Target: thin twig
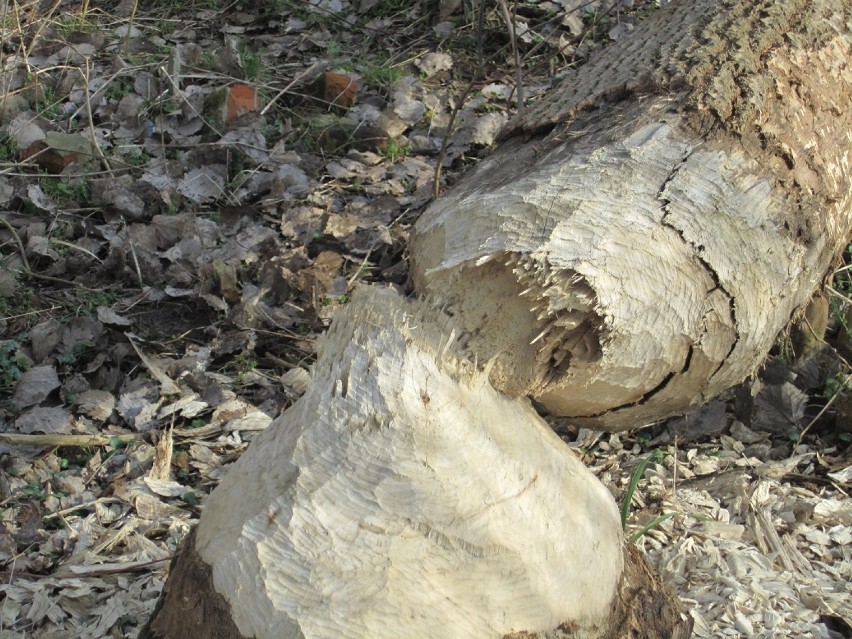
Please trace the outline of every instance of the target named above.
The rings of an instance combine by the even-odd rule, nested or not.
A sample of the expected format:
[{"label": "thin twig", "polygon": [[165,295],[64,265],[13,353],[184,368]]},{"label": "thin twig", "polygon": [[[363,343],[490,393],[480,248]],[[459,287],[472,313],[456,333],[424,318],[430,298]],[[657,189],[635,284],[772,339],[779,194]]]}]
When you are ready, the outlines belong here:
[{"label": "thin twig", "polygon": [[18,249],[24,268],[27,273],[31,271],[25,249],[16,230],[5,217],[0,217],[0,224],[2,224],[9,230]]},{"label": "thin twig", "polygon": [[520,56],[518,51],[514,17],[509,11],[506,0],[498,0],[498,2],[503,18],[506,23],[509,33],[515,66],[515,73],[516,95],[518,107],[516,112],[515,119],[520,121],[523,117],[524,111],[524,94],[522,78],[522,70]]},{"label": "thin twig", "polygon": [[79,503],[75,505],[43,516],[43,519],[58,517],[64,518],[67,515],[79,510],[89,508],[98,504],[110,504],[121,503],[124,501],[116,497],[103,497],[93,500]]},{"label": "thin twig", "polygon": [[437,159],[433,181],[433,197],[436,198],[440,195],[440,179],[448,145],[451,137],[454,124],[457,115],[467,98],[472,89],[477,78],[475,76],[465,89],[454,106],[449,119]]},{"label": "thin twig", "polygon": [[678,447],[678,435],[675,435],[673,441],[673,467],[672,482],[673,500],[677,502],[677,494],[679,474]]},{"label": "thin twig", "polygon": [[[852,377],[852,375],[847,375],[843,382],[837,390],[812,420],[807,425],[801,432],[798,437],[798,442],[801,442],[808,431],[825,413],[829,408],[837,399],[848,385]],[[793,450],[795,453],[795,446]]]},{"label": "thin twig", "polygon": [[90,251],[84,248],[72,243],[60,239],[52,238],[52,243],[67,247],[67,248],[81,252],[87,255],[92,258],[96,261],[100,263],[103,261],[96,255]]},{"label": "thin twig", "polygon": [[[28,75],[32,74],[32,70],[29,60],[32,54],[34,47],[38,44],[42,33],[48,26],[51,22],[52,17],[61,4],[63,0],[56,0],[50,8],[45,12],[44,16],[40,16],[36,23],[38,25],[35,33],[30,40],[29,47],[22,46],[22,58]],[[16,25],[18,33],[23,36],[23,29],[21,24],[20,15],[16,13]],[[17,8],[19,3],[13,3]],[[32,9],[37,12],[37,6]],[[23,37],[21,39],[23,44]]]},{"label": "thin twig", "polygon": [[127,240],[135,267],[135,271],[140,287],[144,289],[145,285],[141,273],[141,271],[133,243],[129,233],[129,229],[123,216],[121,216],[122,223],[127,236]]},{"label": "thin twig", "polygon": [[108,160],[105,155],[98,141],[93,120],[93,112],[91,102],[91,96],[88,90],[90,83],[90,70],[91,72],[90,58],[86,57],[85,71],[84,76],[86,89],[84,93],[85,96],[86,110],[90,133],[92,138],[92,143],[100,157],[103,164],[110,177],[116,177]]},{"label": "thin twig", "polygon": [[852,299],[842,292],[831,286],[827,286],[826,289],[828,291],[833,295],[837,297],[847,303],[852,305]]},{"label": "thin twig", "polygon": [[156,559],[139,562],[100,564],[86,566],[78,565],[76,570],[66,565],[61,566],[55,573],[49,575],[28,573],[21,571],[6,571],[0,572],[3,575],[9,575],[11,581],[15,578],[22,578],[40,580],[84,579],[131,572],[140,572],[156,564],[173,560],[174,554],[160,559]]},{"label": "thin twig", "polygon": [[127,32],[124,45],[124,55],[127,56],[129,52],[129,46],[130,42],[136,15],[138,7],[138,0],[134,0],[130,15],[128,20],[127,27]]},{"label": "thin twig", "polygon": [[354,283],[359,277],[365,269],[365,268],[373,249],[372,245],[367,252],[358,268],[355,272],[349,279],[347,282],[347,291],[351,291]]},{"label": "thin twig", "polygon": [[298,75],[274,96],[260,112],[260,115],[265,115],[279,99],[303,78],[311,73],[320,66],[319,62],[313,64],[307,69]]}]

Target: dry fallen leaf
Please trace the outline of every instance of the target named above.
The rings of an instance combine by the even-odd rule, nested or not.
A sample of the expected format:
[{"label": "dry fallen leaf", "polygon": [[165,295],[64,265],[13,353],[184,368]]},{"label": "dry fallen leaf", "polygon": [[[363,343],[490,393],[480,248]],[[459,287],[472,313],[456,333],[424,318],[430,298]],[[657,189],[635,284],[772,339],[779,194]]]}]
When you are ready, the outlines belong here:
[{"label": "dry fallen leaf", "polygon": [[41,365],[32,368],[24,372],[17,384],[11,398],[13,403],[19,408],[26,408],[39,403],[48,397],[49,394],[61,385],[55,367],[51,365]]},{"label": "dry fallen leaf", "polygon": [[96,390],[87,390],[79,395],[76,400],[77,408],[81,412],[98,421],[106,421],[111,416],[115,406],[115,397],[111,392]]},{"label": "dry fallen leaf", "polygon": [[15,427],[18,432],[23,433],[68,434],[71,430],[71,416],[64,407],[35,407],[19,416],[15,421]]}]

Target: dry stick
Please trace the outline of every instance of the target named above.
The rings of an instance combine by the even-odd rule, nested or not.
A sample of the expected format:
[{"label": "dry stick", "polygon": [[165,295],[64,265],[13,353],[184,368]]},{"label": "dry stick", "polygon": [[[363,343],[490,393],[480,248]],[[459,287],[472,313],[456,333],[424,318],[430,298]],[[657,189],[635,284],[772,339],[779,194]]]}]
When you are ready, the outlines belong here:
[{"label": "dry stick", "polygon": [[56,310],[60,310],[62,307],[54,304],[49,308],[42,309],[38,309],[26,312],[13,315],[4,315],[3,318],[8,321],[25,318],[34,315],[38,315],[48,313]]},{"label": "dry stick", "polygon": [[129,44],[133,27],[134,22],[137,11],[138,5],[138,0],[135,0],[133,3],[127,26],[127,32],[124,45],[124,54],[127,55],[129,50]]},{"label": "dry stick", "polygon": [[125,500],[115,497],[103,497],[94,500],[83,502],[67,508],[43,516],[44,519],[59,517],[63,518],[67,515],[79,510],[92,507],[98,504],[110,504],[121,503]]},{"label": "dry stick", "polygon": [[86,62],[84,78],[86,90],[85,95],[86,109],[89,127],[92,138],[92,143],[100,156],[102,162],[110,177],[115,177],[109,162],[106,157],[98,141],[93,120],[91,97],[88,90],[90,83],[90,73],[91,69],[90,62],[90,58],[86,56]]},{"label": "dry stick", "polygon": [[93,258],[96,262],[100,263],[103,261],[99,257],[90,251],[84,248],[63,240],[55,239],[51,239],[52,243],[61,245],[66,247],[71,250],[75,250],[83,253]]},{"label": "dry stick", "polygon": [[440,178],[445,157],[455,120],[458,114],[475,84],[479,80],[483,64],[479,64],[473,77],[464,90],[452,110],[450,116],[440,150],[438,155],[433,183],[433,197],[436,198],[440,195]]},{"label": "dry stick", "polygon": [[314,71],[317,67],[321,66],[320,63],[314,63],[307,69],[298,75],[287,85],[276,94],[260,112],[260,115],[265,115],[274,104],[297,83],[303,78]]},{"label": "dry stick", "polygon": [[[843,382],[832,396],[817,414],[806,426],[801,432],[798,437],[798,442],[802,441],[805,435],[812,426],[819,420],[842,393],[852,380],[852,375],[847,374]],[[827,344],[824,339],[819,337],[809,322],[805,317],[805,322],[814,337],[824,344]],[[832,347],[831,347],[835,354],[843,363],[849,369],[851,364],[844,358]],[[791,458],[795,452],[795,446],[791,454]]]},{"label": "dry stick", "polygon": [[437,159],[433,181],[433,198],[437,198],[440,194],[440,179],[446,152],[454,123],[457,115],[473,86],[474,80],[472,80],[465,89],[451,112],[445,133]]},{"label": "dry stick", "polygon": [[833,295],[841,299],[847,303],[852,304],[852,299],[842,292],[838,290],[831,286],[827,286],[826,289]]},{"label": "dry stick", "polygon": [[69,446],[77,447],[98,446],[105,446],[117,441],[121,443],[128,443],[145,438],[145,433],[132,433],[121,435],[78,435],[56,434],[36,434],[0,433],[0,443],[15,445],[48,446],[54,447]]},{"label": "dry stick", "polygon": [[[42,580],[49,579],[53,581],[76,579],[99,578],[103,576],[133,572],[140,572],[156,564],[172,560],[174,556],[170,555],[166,557],[140,562],[128,563],[98,564],[78,567],[87,572],[72,572],[68,566],[64,565],[56,572],[49,575],[10,570],[0,571],[0,575],[9,575],[9,584],[16,579],[23,579]],[[4,630],[0,624],[0,631]]]},{"label": "dry stick", "polygon": [[[181,101],[191,109],[193,114],[199,117],[202,121],[209,129],[220,137],[224,136],[224,132],[218,129],[215,122],[208,118],[205,118],[204,112],[198,110],[185,98],[183,93],[180,89],[180,84],[181,78],[176,76],[166,65],[160,65],[157,68],[159,74],[165,78],[171,88],[167,88],[157,97],[159,98],[164,96],[171,92],[175,99]],[[165,154],[165,147],[164,136],[160,136],[162,148]],[[237,80],[232,76],[222,76],[231,80]],[[177,67],[175,71],[181,71]],[[191,77],[199,77],[195,75]]]},{"label": "dry stick", "polygon": [[[135,67],[125,67],[107,76],[103,83],[95,93],[104,93],[109,85],[113,83],[119,76],[127,73],[133,70]],[[67,119],[71,121],[75,120],[79,115],[83,109],[91,105],[85,104],[79,106]],[[48,71],[56,69],[64,69],[68,67],[52,67],[43,70]],[[87,80],[87,89],[88,87],[88,80],[84,74],[83,78]],[[74,174],[80,176],[86,174]],[[72,67],[72,68],[79,71],[79,69]]]},{"label": "dry stick", "polygon": [[84,566],[79,566],[77,570],[83,570],[86,572],[73,572],[69,566],[68,572],[63,571],[59,571],[50,577],[54,579],[75,578],[87,578],[100,577],[106,575],[111,575],[143,571],[156,564],[173,560],[174,555],[169,555],[163,558],[137,562],[116,562],[109,564],[100,564]]},{"label": "dry stick", "polygon": [[[84,435],[0,433],[0,443],[12,445],[27,446],[72,447],[107,446],[114,444],[128,444],[146,439],[150,432],[107,435]],[[215,423],[192,429],[174,429],[172,434],[176,437],[195,439],[223,432],[222,424]],[[82,507],[78,504],[74,509]]]},{"label": "dry stick", "polygon": [[522,119],[524,110],[524,95],[522,77],[521,63],[517,44],[515,26],[515,20],[509,10],[505,0],[497,0],[502,13],[502,16],[508,28],[515,66],[516,97],[517,97],[518,108],[515,117],[516,121]]},{"label": "dry stick", "polygon": [[477,56],[480,68],[484,66],[483,38],[485,14],[485,0],[481,0],[478,4],[478,10],[476,30]]},{"label": "dry stick", "polygon": [[358,268],[355,272],[349,279],[347,282],[347,291],[351,291],[354,283],[365,269],[365,267],[373,250],[373,246],[371,245]]},{"label": "dry stick", "polygon": [[121,219],[127,238],[128,244],[134,264],[138,282],[139,282],[140,288],[144,289],[145,285],[141,273],[141,271],[133,243],[129,233],[129,228],[122,214]]},{"label": "dry stick", "polygon": [[[11,30],[7,33],[7,29],[0,29],[0,51],[6,51],[7,36],[11,36]],[[2,14],[0,14],[0,24],[6,25],[10,8],[10,3],[4,2],[2,6]],[[17,7],[17,3],[15,3],[16,9]]]},{"label": "dry stick", "polygon": [[[798,436],[798,442],[801,442],[808,431],[824,414],[835,401],[842,393],[852,379],[852,376],[847,375],[843,382],[837,390],[818,413],[807,425]],[[794,447],[790,457],[792,457],[796,447]]]},{"label": "dry stick", "polygon": [[433,198],[437,198],[440,194],[440,180],[447,149],[457,115],[475,84],[481,76],[484,64],[482,45],[482,38],[484,19],[484,1],[479,4],[479,11],[477,25],[477,52],[479,65],[478,63],[472,79],[460,96],[458,101],[452,109],[437,159],[433,183]]}]

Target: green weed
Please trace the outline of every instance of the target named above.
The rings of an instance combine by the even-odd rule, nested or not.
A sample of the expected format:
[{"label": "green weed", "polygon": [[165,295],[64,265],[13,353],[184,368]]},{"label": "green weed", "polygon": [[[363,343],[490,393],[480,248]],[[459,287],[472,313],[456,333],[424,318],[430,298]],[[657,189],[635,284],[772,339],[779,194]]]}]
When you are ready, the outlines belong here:
[{"label": "green weed", "polygon": [[[25,371],[29,368],[29,359],[16,355],[16,353],[21,346],[21,342],[13,339],[0,343],[0,389],[7,391],[12,389],[20,379]],[[26,338],[26,334],[23,334],[20,339]]]},{"label": "green weed", "polygon": [[30,100],[30,106],[40,115],[46,119],[52,121],[58,121],[62,120],[64,116],[61,105],[61,101],[56,95],[54,90],[48,86],[41,85],[40,96]]},{"label": "green weed", "polygon": [[833,284],[833,290],[829,300],[830,304],[830,312],[832,317],[837,324],[839,329],[848,337],[852,337],[852,327],[850,325],[845,312],[850,299],[852,299],[852,244],[850,244],[845,251],[846,264],[835,273]]},{"label": "green weed", "polygon": [[40,180],[40,185],[45,194],[61,205],[83,207],[90,205],[90,194],[88,182],[84,179],[69,181],[61,178],[47,177]]},{"label": "green weed", "polygon": [[643,535],[652,530],[675,515],[675,512],[668,512],[656,517],[629,537],[629,541],[632,543],[636,543]]},{"label": "green weed", "polygon": [[81,358],[94,347],[94,343],[88,340],[84,340],[75,343],[72,347],[71,350],[61,354],[59,358],[60,363],[67,366],[75,366]]},{"label": "green weed", "polygon": [[326,54],[333,59],[342,56],[344,52],[344,48],[337,39],[332,38],[327,41],[325,47]]},{"label": "green weed", "polygon": [[93,311],[98,307],[110,307],[120,298],[119,290],[110,288],[108,289],[95,290],[87,289],[79,289],[76,294],[79,302],[89,311]]},{"label": "green weed", "polygon": [[397,81],[403,77],[403,71],[394,65],[389,60],[382,57],[373,55],[363,59],[363,63],[360,72],[365,83],[382,88],[387,90]]},{"label": "green weed", "polygon": [[135,149],[124,153],[123,157],[126,164],[136,167],[141,167],[146,165],[151,161],[151,156],[146,150],[135,150]]},{"label": "green weed", "polygon": [[823,391],[823,394],[826,399],[830,399],[840,392],[845,389],[847,382],[845,377],[833,376],[826,379]]},{"label": "green weed", "polygon": [[256,369],[258,364],[256,359],[252,352],[243,352],[235,357],[225,366],[225,370],[235,375],[237,383],[242,385],[251,381],[252,375]]},{"label": "green weed", "polygon": [[14,161],[16,158],[19,150],[15,141],[8,132],[2,131],[0,134],[0,161],[9,162]]},{"label": "green weed", "polygon": [[21,489],[21,492],[28,497],[33,498],[40,500],[45,496],[45,490],[42,484],[34,482],[27,485]]},{"label": "green weed", "polygon": [[130,444],[132,440],[127,440],[123,439],[119,436],[113,436],[110,440],[110,447],[114,450],[120,450],[127,447]]},{"label": "green weed", "polygon": [[112,82],[106,93],[106,96],[117,101],[130,94],[133,92],[133,86],[130,82],[122,81],[117,82]]},{"label": "green weed", "polygon": [[261,75],[262,63],[261,55],[258,51],[251,49],[248,45],[242,44],[238,49],[241,63],[247,80],[254,81],[259,79]]},{"label": "green weed", "polygon": [[31,302],[34,295],[33,289],[25,287],[19,287],[12,295],[4,296],[0,295],[0,316],[8,318],[24,314],[31,310]]},{"label": "green weed", "polygon": [[343,294],[332,297],[325,297],[321,298],[320,303],[324,306],[339,305],[343,305],[349,302],[350,298],[349,294]]},{"label": "green weed", "polygon": [[408,156],[412,149],[411,145],[400,145],[394,138],[388,138],[386,148],[379,150],[379,154],[386,158],[391,162],[395,162]]},{"label": "green weed", "polygon": [[[627,533],[628,521],[634,495],[649,463],[654,462],[658,462],[671,454],[661,450],[656,450],[650,455],[644,458],[639,464],[632,474],[621,507],[621,517],[622,529]],[[644,526],[630,537],[630,541],[634,543],[643,535],[673,516],[675,514],[670,512],[657,517]]]},{"label": "green weed", "polygon": [[282,118],[278,117],[271,122],[261,126],[261,133],[270,148],[282,138],[286,123]]},{"label": "green weed", "polygon": [[96,32],[97,25],[87,20],[82,16],[69,16],[54,24],[57,34],[65,40],[69,40],[74,36]]},{"label": "green weed", "polygon": [[199,501],[197,495],[193,492],[189,491],[181,495],[181,500],[189,506],[194,507],[198,505]]},{"label": "green weed", "polygon": [[412,4],[411,0],[386,0],[375,4],[363,14],[367,19],[376,18],[391,17],[412,8]]}]

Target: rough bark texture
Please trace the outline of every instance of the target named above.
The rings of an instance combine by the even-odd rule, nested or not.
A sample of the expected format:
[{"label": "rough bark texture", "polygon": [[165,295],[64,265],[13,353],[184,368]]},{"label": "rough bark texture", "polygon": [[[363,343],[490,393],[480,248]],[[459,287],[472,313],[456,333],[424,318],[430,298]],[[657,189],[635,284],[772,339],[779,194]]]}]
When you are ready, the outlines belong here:
[{"label": "rough bark texture", "polygon": [[472,363],[460,358],[452,319],[420,302],[406,302],[390,290],[366,289],[357,293],[331,326],[307,393],[265,431],[235,465],[207,503],[194,540],[173,568],[166,597],[151,626],[154,637],[179,637],[201,601],[210,600],[215,625],[227,609],[236,628],[214,636],[296,638],[497,638],[505,636],[603,638],[622,636],[625,620],[645,603],[662,614],[649,622],[642,637],[668,637],[680,619],[676,600],[639,569],[624,548],[617,509],[609,493],[537,415],[527,400],[514,400],[495,391]]},{"label": "rough bark texture", "polygon": [[198,555],[194,547],[197,529],[193,528],[184,540],[170,566],[169,577],[153,615],[141,632],[138,639],[245,639],[232,621],[230,607],[226,599],[214,589],[211,577],[211,568]]},{"label": "rough bark texture", "polygon": [[675,2],[643,23],[641,32],[614,45],[554,90],[506,135],[511,139],[420,218],[412,245],[412,273],[417,290],[458,317],[469,336],[468,349],[490,363],[492,383],[512,395],[530,395],[552,413],[575,417],[579,423],[615,430],[636,427],[689,409],[749,376],[761,364],[781,329],[805,306],[848,239],[852,215],[849,168],[852,130],[849,3],[838,0],[767,0],[756,2],[700,0]]}]

